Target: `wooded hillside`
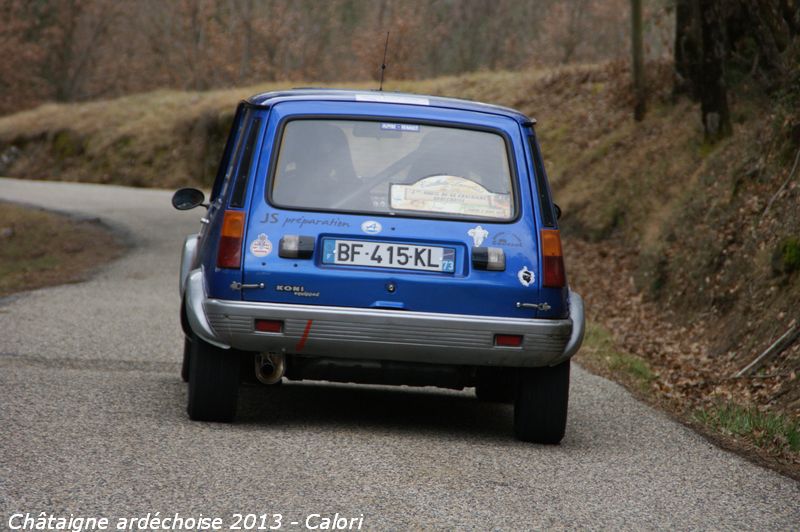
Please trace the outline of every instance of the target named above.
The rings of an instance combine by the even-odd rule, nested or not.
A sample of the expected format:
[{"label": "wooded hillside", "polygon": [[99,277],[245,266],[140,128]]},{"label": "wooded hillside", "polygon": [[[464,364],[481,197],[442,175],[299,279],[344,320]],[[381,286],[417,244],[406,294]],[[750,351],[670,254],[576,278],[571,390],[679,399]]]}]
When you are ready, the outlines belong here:
[{"label": "wooded hillside", "polygon": [[[374,0],[178,0],[172,1],[62,0],[54,1],[0,0],[0,114],[16,111],[47,101],[81,101],[161,88],[203,90],[275,81],[329,82],[347,80],[375,80],[379,74],[386,33],[390,32],[387,77],[395,79],[419,79],[486,69],[516,69],[573,62],[591,62],[628,57],[628,0],[576,0],[562,3],[555,0]],[[651,58],[670,53],[672,8],[665,0],[645,1],[646,44]]]}]

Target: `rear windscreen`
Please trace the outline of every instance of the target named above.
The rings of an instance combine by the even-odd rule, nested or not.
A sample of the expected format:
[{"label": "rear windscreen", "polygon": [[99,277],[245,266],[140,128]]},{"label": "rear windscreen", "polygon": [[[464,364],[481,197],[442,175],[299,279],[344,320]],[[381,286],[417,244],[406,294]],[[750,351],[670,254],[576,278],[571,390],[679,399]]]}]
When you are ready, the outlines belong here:
[{"label": "rear windscreen", "polygon": [[505,138],[493,132],[421,124],[372,121],[302,119],[288,122],[284,127],[271,185],[271,201],[277,205],[290,208],[433,217],[448,217],[496,220],[510,220],[515,216],[511,175]]}]

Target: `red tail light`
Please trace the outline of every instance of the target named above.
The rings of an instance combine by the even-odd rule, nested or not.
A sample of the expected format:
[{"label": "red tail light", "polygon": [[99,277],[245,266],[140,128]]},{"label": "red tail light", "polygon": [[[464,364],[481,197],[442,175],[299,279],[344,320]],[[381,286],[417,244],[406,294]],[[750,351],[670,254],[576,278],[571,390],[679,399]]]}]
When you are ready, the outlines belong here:
[{"label": "red tail light", "polygon": [[283,321],[277,320],[255,319],[255,330],[261,332],[265,332],[278,333],[282,331],[283,325]]},{"label": "red tail light", "polygon": [[219,244],[217,262],[217,267],[238,269],[241,265],[241,253],[244,230],[244,224],[245,216],[243,211],[226,210],[224,214],[221,233]]},{"label": "red tail light", "polygon": [[564,287],[566,282],[561,244],[559,230],[541,230],[541,242],[543,258],[543,286],[547,287],[556,288]]},{"label": "red tail light", "polygon": [[518,335],[496,334],[494,338],[494,342],[496,346],[511,347],[518,347],[522,345],[523,337],[524,336]]}]

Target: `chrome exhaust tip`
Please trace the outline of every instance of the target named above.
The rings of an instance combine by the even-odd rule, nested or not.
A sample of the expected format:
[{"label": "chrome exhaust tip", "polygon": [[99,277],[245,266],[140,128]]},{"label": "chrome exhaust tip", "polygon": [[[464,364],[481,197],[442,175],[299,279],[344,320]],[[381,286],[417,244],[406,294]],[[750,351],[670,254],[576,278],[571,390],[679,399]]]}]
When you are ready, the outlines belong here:
[{"label": "chrome exhaust tip", "polygon": [[257,353],[254,358],[255,366],[255,373],[258,380],[262,383],[268,385],[272,385],[281,381],[285,371],[285,359],[284,355],[275,353]]}]

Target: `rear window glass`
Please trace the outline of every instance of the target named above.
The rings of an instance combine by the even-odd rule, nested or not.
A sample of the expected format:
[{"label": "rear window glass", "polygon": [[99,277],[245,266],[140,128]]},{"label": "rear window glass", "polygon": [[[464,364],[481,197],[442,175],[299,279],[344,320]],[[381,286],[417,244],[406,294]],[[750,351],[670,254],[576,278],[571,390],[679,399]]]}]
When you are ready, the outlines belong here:
[{"label": "rear window glass", "polygon": [[291,208],[431,217],[447,217],[498,220],[510,220],[515,216],[512,181],[505,140],[501,135],[490,132],[422,124],[362,121],[302,119],[288,122],[284,128],[272,181],[272,201],[278,205]]}]

